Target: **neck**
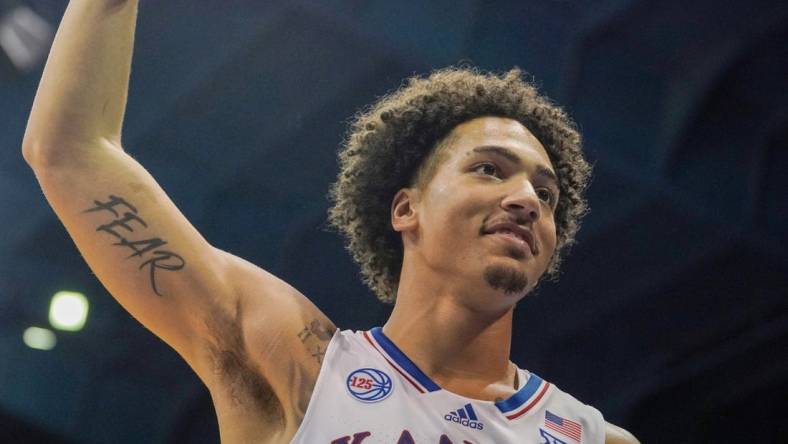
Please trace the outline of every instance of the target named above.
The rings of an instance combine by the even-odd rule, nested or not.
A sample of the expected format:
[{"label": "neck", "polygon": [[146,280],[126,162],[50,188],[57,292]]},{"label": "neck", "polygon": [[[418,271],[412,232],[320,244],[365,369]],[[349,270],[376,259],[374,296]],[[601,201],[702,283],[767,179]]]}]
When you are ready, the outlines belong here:
[{"label": "neck", "polygon": [[415,364],[440,386],[453,392],[478,399],[488,398],[493,399],[500,398],[513,390],[516,371],[509,360],[511,341],[513,306],[493,312],[481,311],[468,301],[469,295],[462,294],[460,290],[446,285],[447,279],[432,279],[434,285],[430,285],[430,279],[409,279],[404,267],[396,304],[390,318],[382,330]]}]

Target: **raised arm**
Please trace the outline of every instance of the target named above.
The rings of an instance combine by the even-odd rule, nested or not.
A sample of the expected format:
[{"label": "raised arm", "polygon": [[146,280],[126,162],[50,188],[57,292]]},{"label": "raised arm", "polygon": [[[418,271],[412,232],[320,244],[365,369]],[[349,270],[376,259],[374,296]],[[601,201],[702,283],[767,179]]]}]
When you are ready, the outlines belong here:
[{"label": "raised arm", "polygon": [[232,291],[222,276],[222,258],[190,225],[148,173],[124,151],[121,145],[121,130],[127,95],[137,9],[137,0],[75,0],[70,2],[60,25],[34,101],[23,143],[23,154],[38,179],[46,197],[90,266],[107,289],[129,312],[188,359],[194,356],[193,334],[200,325],[182,307],[188,303],[195,311],[232,297]]},{"label": "raised arm", "polygon": [[[137,0],[71,0],[59,28],[32,109],[23,143],[23,155],[34,171],[46,197],[97,277],[127,311],[182,355],[211,390],[215,400],[221,398],[223,388],[242,380],[257,398],[278,399],[286,405],[304,402],[290,388],[295,374],[316,375],[320,365],[314,350],[325,346],[327,333],[308,337],[313,342],[319,337],[324,343],[308,343],[300,333],[308,326],[326,333],[333,327],[317,308],[293,288],[263,270],[211,246],[185,218],[146,170],[122,150],[121,130],[127,95],[137,9]],[[237,386],[231,396],[239,396]]]},{"label": "raised arm", "polygon": [[69,3],[55,38],[32,109],[23,144],[25,157],[32,166],[55,160],[54,156],[68,160],[75,156],[66,150],[50,150],[49,145],[69,141],[91,141],[102,140],[119,149],[122,123],[126,102],[137,11],[137,0],[74,0]]}]

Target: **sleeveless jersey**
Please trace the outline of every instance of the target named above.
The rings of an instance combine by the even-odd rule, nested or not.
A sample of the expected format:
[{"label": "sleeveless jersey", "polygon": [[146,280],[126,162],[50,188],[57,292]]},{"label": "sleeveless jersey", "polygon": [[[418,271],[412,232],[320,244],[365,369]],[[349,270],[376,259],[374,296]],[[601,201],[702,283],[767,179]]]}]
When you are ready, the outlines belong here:
[{"label": "sleeveless jersey", "polygon": [[442,389],[425,374],[385,335],[379,326],[368,331],[336,331],[329,344],[304,419],[290,444],[480,444],[484,443],[553,444],[604,444],[605,424],[601,413],[526,370],[518,369],[521,385],[515,394],[503,401],[482,401],[461,396]]}]

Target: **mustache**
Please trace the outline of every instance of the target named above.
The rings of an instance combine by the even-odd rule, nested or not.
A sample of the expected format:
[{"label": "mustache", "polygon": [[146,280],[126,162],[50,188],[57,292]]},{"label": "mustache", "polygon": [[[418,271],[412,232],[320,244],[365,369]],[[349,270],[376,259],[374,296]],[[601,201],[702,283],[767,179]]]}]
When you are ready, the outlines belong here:
[{"label": "mustache", "polygon": [[[520,216],[514,216],[505,220],[518,225],[525,225],[528,223],[528,219],[524,217]],[[479,235],[481,236],[486,234],[488,230],[489,221],[492,216],[487,216],[482,222],[481,226],[479,230]],[[511,249],[510,254],[513,258],[518,259],[522,259],[525,257],[521,251],[515,249]],[[540,245],[537,237],[533,234],[534,250],[534,254],[537,255],[540,250]]]},{"label": "mustache", "polygon": [[[520,216],[515,216],[510,218],[506,218],[507,221],[518,225],[525,225],[528,223],[528,219],[524,217]],[[480,234],[483,234],[487,228],[491,216],[487,216],[482,222],[482,226],[480,228]]]}]

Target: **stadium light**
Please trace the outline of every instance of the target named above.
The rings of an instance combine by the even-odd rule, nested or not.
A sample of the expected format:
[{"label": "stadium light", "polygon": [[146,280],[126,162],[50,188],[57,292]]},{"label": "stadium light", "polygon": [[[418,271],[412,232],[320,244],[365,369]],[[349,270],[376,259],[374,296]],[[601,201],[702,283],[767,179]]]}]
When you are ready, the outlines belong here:
[{"label": "stadium light", "polygon": [[47,55],[55,33],[54,27],[27,5],[15,0],[2,0],[0,4],[0,48],[17,71],[25,73],[33,70],[42,62]]},{"label": "stadium light", "polygon": [[89,309],[89,304],[87,298],[81,293],[70,291],[58,291],[52,298],[49,311],[49,320],[51,325],[56,329],[68,331],[77,331],[82,329],[86,321]]},{"label": "stadium light", "polygon": [[55,334],[50,330],[45,328],[35,327],[34,326],[26,329],[23,335],[23,341],[28,347],[39,350],[52,350],[57,343]]}]

